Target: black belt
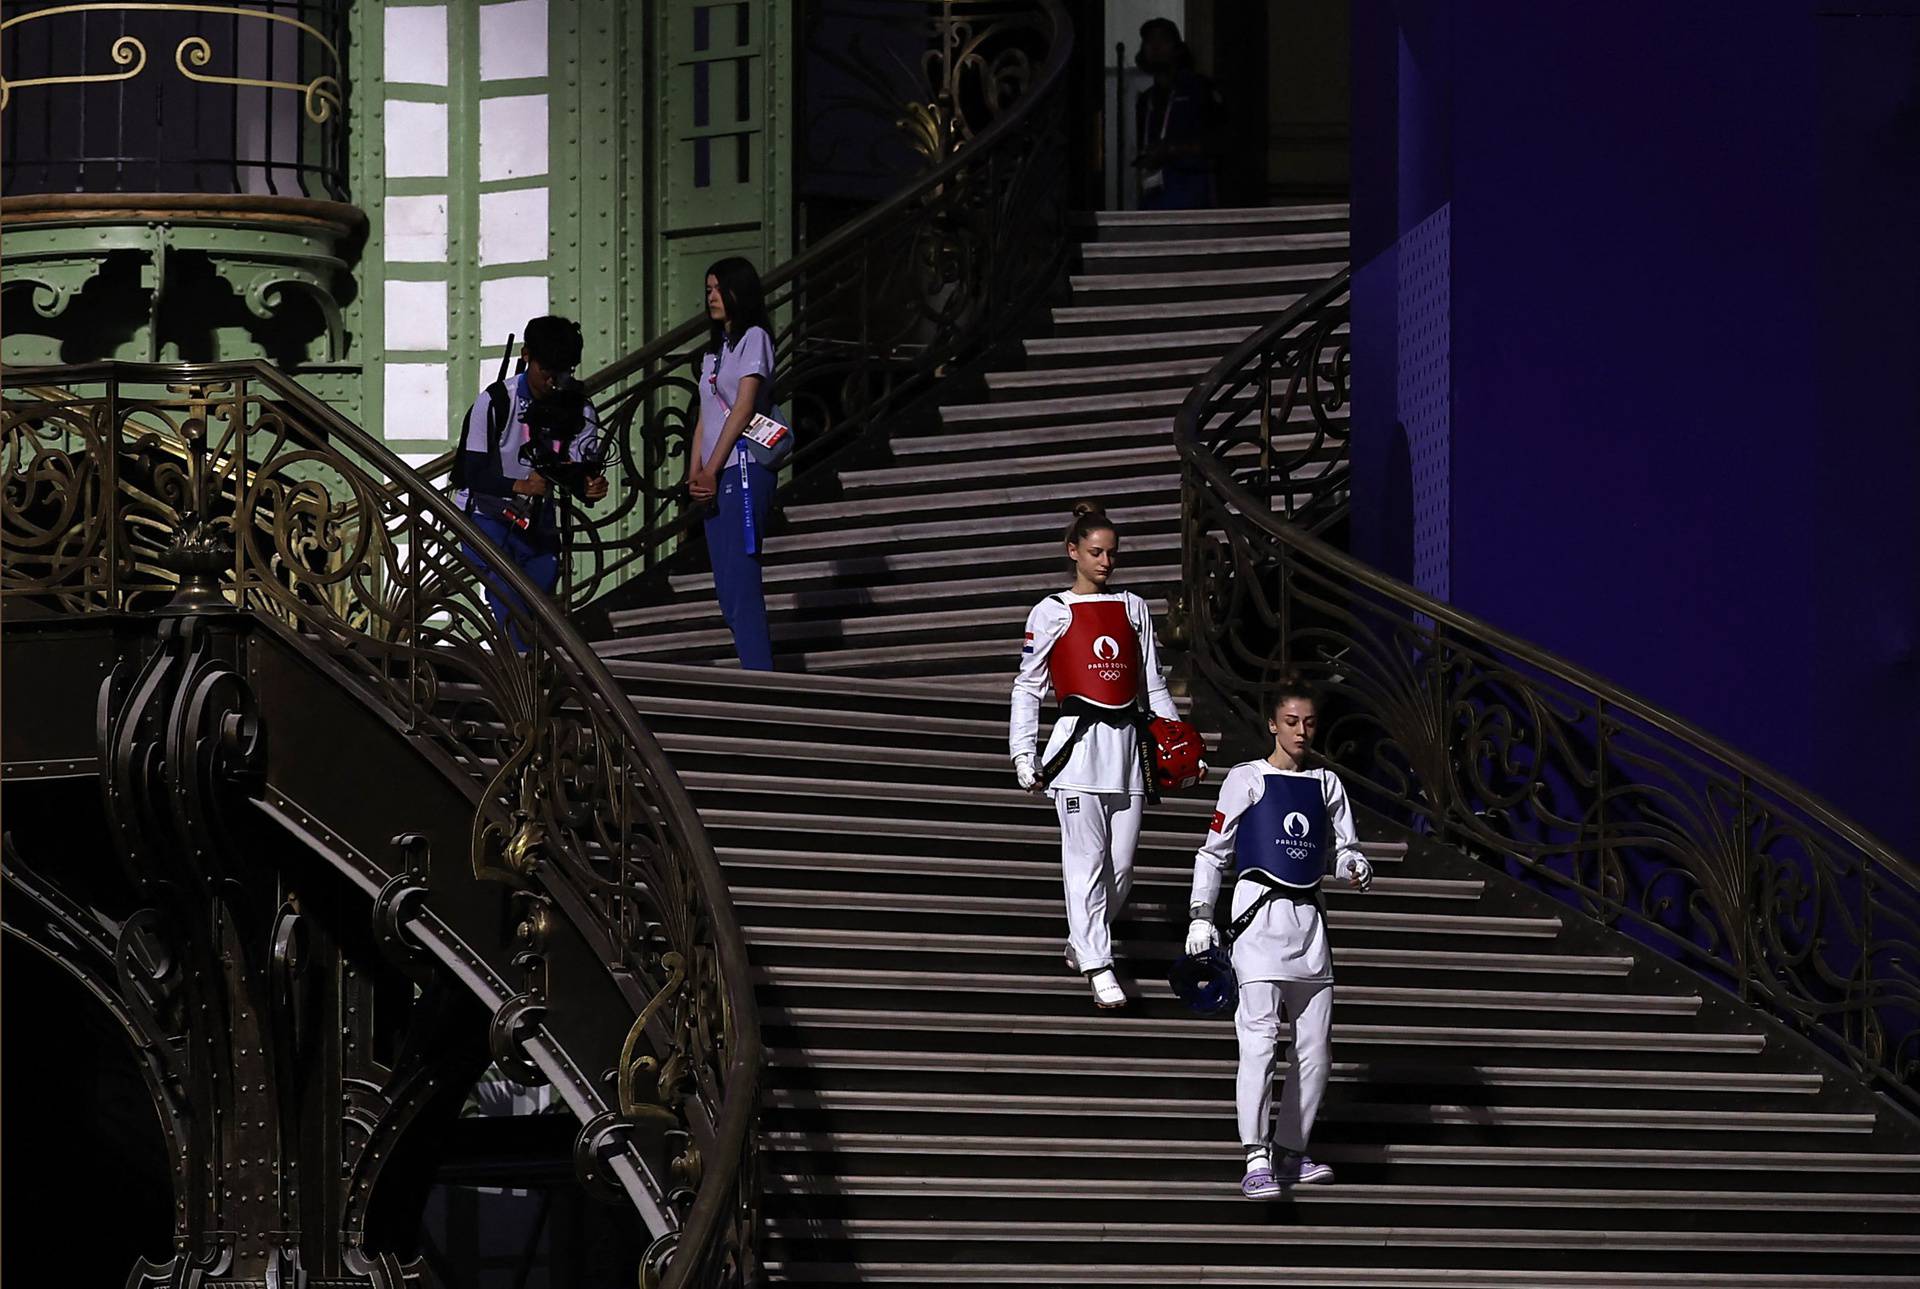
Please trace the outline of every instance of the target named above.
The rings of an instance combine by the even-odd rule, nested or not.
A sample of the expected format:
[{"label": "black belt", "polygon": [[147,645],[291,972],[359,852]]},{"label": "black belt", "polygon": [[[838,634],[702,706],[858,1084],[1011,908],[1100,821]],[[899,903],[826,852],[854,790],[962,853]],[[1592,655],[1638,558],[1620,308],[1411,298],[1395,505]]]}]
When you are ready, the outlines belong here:
[{"label": "black belt", "polygon": [[1230,948],[1234,941],[1248,929],[1259,912],[1270,902],[1284,898],[1295,904],[1309,904],[1322,909],[1319,885],[1309,888],[1293,887],[1281,882],[1262,870],[1248,869],[1238,874],[1236,880],[1250,881],[1263,888],[1262,894],[1228,926],[1222,939],[1223,945]]},{"label": "black belt", "polygon": [[1091,726],[1097,724],[1115,728],[1131,729],[1135,732],[1143,769],[1147,800],[1157,805],[1159,799],[1155,777],[1155,757],[1153,740],[1148,728],[1149,716],[1136,705],[1120,708],[1109,708],[1076,696],[1070,696],[1061,701],[1060,715],[1076,717],[1076,726],[1058,751],[1041,766],[1038,777],[1042,784],[1050,783],[1065,767],[1079,741]]}]

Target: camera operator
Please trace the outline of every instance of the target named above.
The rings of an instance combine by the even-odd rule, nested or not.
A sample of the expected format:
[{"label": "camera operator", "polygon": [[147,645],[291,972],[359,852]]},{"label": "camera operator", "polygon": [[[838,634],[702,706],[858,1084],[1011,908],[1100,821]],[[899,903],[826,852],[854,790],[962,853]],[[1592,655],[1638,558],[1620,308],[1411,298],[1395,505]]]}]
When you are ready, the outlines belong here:
[{"label": "camera operator", "polygon": [[[609,487],[602,471],[604,452],[596,413],[574,375],[584,349],[579,325],[561,316],[542,316],[526,324],[519,374],[495,382],[477,399],[468,413],[453,475],[455,498],[482,532],[537,585],[550,595],[557,582],[564,544],[560,498],[563,492],[592,503],[606,496]],[[503,582],[489,576],[487,596],[495,617],[507,629],[516,651],[529,648],[510,619],[510,610],[524,617],[528,609]],[[466,553],[487,572],[488,556],[469,546]]]}]

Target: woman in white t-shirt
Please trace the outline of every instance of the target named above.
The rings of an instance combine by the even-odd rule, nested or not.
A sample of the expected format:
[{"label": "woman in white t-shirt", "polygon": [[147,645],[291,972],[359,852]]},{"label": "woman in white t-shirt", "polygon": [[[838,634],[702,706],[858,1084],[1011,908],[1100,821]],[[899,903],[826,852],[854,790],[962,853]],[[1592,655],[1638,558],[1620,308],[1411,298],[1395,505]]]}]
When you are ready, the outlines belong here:
[{"label": "woman in white t-shirt", "polygon": [[757,462],[739,438],[755,414],[772,414],[775,355],[761,281],[750,261],[731,256],[710,266],[704,283],[712,334],[700,365],[698,426],[689,443],[688,486],[694,500],[709,507],[704,529],[714,572],[717,598],[744,668],[765,671],[774,667],[763,590],[760,554],[777,479],[775,472]]},{"label": "woman in white t-shirt", "polygon": [[[1154,716],[1178,719],[1160,670],[1149,608],[1139,595],[1106,589],[1119,554],[1119,537],[1111,520],[1095,504],[1077,504],[1065,535],[1066,553],[1075,567],[1071,589],[1044,598],[1028,615],[1019,670],[1011,688],[1010,751],[1020,786],[1053,797],[1060,826],[1065,900],[1069,931],[1065,960],[1088,978],[1098,1007],[1117,1008],[1127,1001],[1113,970],[1111,928],[1127,898],[1148,787],[1140,734],[1142,700]],[[1036,758],[1039,711],[1050,684],[1062,708],[1043,755]]]}]

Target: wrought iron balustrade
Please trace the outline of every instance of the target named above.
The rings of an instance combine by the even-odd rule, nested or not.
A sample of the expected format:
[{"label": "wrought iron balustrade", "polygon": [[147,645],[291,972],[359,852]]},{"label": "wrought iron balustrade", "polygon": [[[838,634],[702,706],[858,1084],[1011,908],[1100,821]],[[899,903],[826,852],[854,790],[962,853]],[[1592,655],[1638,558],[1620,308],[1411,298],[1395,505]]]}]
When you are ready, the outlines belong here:
[{"label": "wrought iron balustrade", "polygon": [[[1183,473],[1183,626],[1194,667],[1252,732],[1264,729],[1259,695],[1280,675],[1294,670],[1325,686],[1318,749],[1361,801],[1436,839],[1481,855],[1724,986],[1838,1056],[1910,1112],[1920,1110],[1920,871],[1860,826],[1749,758],[1589,672],[1382,574],[1314,536],[1312,528],[1339,487],[1299,478],[1284,453],[1250,464],[1252,386],[1270,387],[1277,366],[1321,428],[1320,405],[1345,397],[1344,278],[1296,306],[1223,358],[1186,398],[1175,422]],[[1278,504],[1304,484],[1306,504]]]},{"label": "wrought iron balustrade", "polygon": [[[817,470],[952,369],[1018,334],[1030,310],[1058,281],[1070,248],[1066,216],[1065,81],[1072,45],[1072,26],[1058,0],[996,6],[966,38],[976,44],[991,40],[990,24],[1038,25],[1047,35],[1046,56],[1019,96],[948,157],[888,199],[764,276],[777,354],[775,402],[797,431],[793,478]],[[689,442],[697,427],[697,362],[710,325],[701,315],[589,377],[605,432],[613,484],[609,501],[591,508],[567,502],[573,562],[563,562],[560,601],[578,608],[664,558],[701,516],[684,489]],[[425,477],[441,477],[451,464],[451,452],[422,469]]]},{"label": "wrought iron balustrade", "polygon": [[[677,1288],[740,1285],[751,1276],[758,1213],[754,1142],[761,1046],[744,945],[712,846],[675,772],[606,669],[550,603],[509,566],[488,574],[473,552],[481,537],[438,490],[290,379],[261,363],[184,366],[107,364],[8,372],[0,412],[5,471],[0,503],[0,605],[10,617],[138,614],[169,602],[229,606],[266,618],[324,658],[421,748],[480,782],[470,841],[473,880],[506,882],[534,905],[518,932],[536,957],[549,935],[575,935],[616,978],[633,1011],[627,1050],[567,1054],[586,1074],[561,1091],[584,1124],[582,1150],[629,1160],[643,1181],[626,1193],[656,1231],[643,1283]],[[486,603],[489,576],[521,601],[503,628]],[[635,1143],[641,1122],[657,1137],[664,1119],[671,1160],[653,1159]],[[520,1024],[546,1007],[536,992],[505,1004]],[[618,1090],[597,1082],[602,1067],[617,1066]]]},{"label": "wrought iron balustrade", "polygon": [[1346,512],[1350,478],[1349,425],[1343,417],[1349,400],[1351,270],[1344,270],[1277,317],[1236,348],[1234,362],[1222,368],[1220,381],[1200,411],[1193,441],[1224,464],[1233,480],[1261,502],[1263,508],[1313,532],[1323,531]]},{"label": "wrought iron balustrade", "polygon": [[8,196],[63,193],[248,194],[347,200],[346,67],[347,0],[253,0],[249,3],[58,3],[53,0],[9,0],[0,19],[0,186]]}]

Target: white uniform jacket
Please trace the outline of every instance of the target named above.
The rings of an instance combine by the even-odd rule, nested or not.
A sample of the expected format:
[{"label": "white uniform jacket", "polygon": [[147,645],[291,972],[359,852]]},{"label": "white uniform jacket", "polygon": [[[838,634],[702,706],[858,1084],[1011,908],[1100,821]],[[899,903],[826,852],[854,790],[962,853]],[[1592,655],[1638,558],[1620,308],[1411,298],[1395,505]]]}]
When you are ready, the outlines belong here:
[{"label": "white uniform jacket", "polygon": [[[1144,599],[1131,592],[1079,595],[1070,591],[1041,600],[1028,615],[1020,666],[1012,687],[1009,748],[1012,758],[1035,752],[1041,707],[1050,686],[1047,658],[1052,646],[1066,633],[1071,621],[1070,604],[1083,601],[1122,601],[1139,640],[1141,662],[1149,708],[1156,717],[1179,719],[1160,668],[1150,612]],[[1048,787],[1049,796],[1058,791],[1145,795],[1146,785],[1136,735],[1132,730],[1095,723],[1078,742],[1066,764]],[[1079,718],[1064,715],[1055,723],[1044,753],[1035,758],[1037,770],[1070,738]]]},{"label": "white uniform jacket", "polygon": [[[1263,796],[1271,776],[1291,775],[1319,780],[1327,813],[1331,870],[1336,877],[1350,881],[1361,856],[1348,800],[1338,776],[1326,768],[1286,772],[1261,759],[1235,765],[1224,781],[1207,838],[1196,854],[1189,909],[1212,911],[1224,876],[1235,871],[1235,840],[1240,816]],[[1284,897],[1269,901],[1231,949],[1235,974],[1241,983],[1279,980],[1332,981],[1331,958],[1324,917],[1317,901],[1298,902]],[[1264,893],[1264,886],[1247,881],[1235,883],[1228,924]]]}]

